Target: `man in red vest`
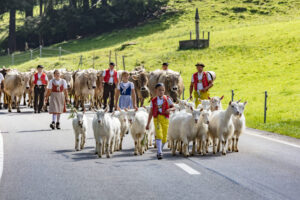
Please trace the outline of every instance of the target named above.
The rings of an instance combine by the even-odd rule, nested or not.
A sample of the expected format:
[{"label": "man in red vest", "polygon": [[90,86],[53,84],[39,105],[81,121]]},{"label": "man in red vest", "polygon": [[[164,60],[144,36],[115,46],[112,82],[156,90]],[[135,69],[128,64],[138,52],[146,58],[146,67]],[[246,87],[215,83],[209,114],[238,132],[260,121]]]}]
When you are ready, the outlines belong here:
[{"label": "man in red vest", "polygon": [[44,103],[44,101],[45,87],[46,87],[48,83],[48,79],[46,74],[43,71],[43,66],[38,64],[37,69],[38,72],[34,74],[33,80],[34,92],[34,113],[38,112],[39,113],[40,113]]},{"label": "man in red vest", "polygon": [[[112,61],[109,66],[109,69],[105,70],[102,75],[101,82],[104,82],[104,90],[103,94],[104,102],[104,109],[105,109],[107,105],[107,100],[109,96],[110,98],[110,112],[113,112],[114,102],[114,97],[115,89],[118,83],[118,74],[116,70],[114,68],[115,65]],[[102,86],[103,85],[99,86],[102,87]]]},{"label": "man in red vest", "polygon": [[[190,99],[192,99],[192,92],[195,99],[195,105],[196,107],[200,104],[199,99],[203,100],[209,98],[209,93],[208,91],[213,85],[211,77],[208,74],[207,76],[207,72],[203,71],[203,68],[206,66],[202,63],[198,63],[195,65],[197,68],[197,72],[192,75],[190,87]],[[193,91],[194,88],[194,93]]]}]

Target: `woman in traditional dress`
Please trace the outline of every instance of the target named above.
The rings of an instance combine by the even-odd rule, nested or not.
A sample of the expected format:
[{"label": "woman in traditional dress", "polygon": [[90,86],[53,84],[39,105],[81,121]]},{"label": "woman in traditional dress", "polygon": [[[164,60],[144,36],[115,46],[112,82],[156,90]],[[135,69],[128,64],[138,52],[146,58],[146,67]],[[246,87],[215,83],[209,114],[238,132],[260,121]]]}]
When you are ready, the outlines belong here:
[{"label": "woman in traditional dress", "polygon": [[[123,109],[128,108],[132,109],[133,108],[137,108],[136,105],[136,96],[135,92],[134,85],[133,83],[129,81],[129,73],[126,71],[124,71],[121,76],[121,81],[119,85],[118,83],[117,90],[115,100],[115,108],[119,108]],[[119,106],[118,103],[118,99],[119,101]]]},{"label": "woman in traditional dress", "polygon": [[49,96],[50,96],[49,105],[49,113],[52,114],[52,122],[49,126],[53,129],[60,129],[60,115],[64,112],[66,112],[66,103],[69,102],[68,97],[67,88],[67,84],[65,80],[60,78],[60,74],[59,70],[55,70],[54,73],[54,77],[49,83],[47,88],[47,92],[45,100],[46,104]]}]

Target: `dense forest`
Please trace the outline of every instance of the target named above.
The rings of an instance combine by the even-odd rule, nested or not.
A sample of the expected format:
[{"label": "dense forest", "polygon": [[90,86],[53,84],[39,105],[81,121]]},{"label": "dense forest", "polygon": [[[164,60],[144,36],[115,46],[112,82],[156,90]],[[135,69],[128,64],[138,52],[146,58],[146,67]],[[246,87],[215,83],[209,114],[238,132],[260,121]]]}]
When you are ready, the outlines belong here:
[{"label": "dense forest", "polygon": [[[146,20],[160,15],[163,11],[161,8],[166,5],[168,0],[0,0],[0,20],[4,13],[9,12],[9,32],[8,36],[2,43],[0,47],[8,51],[13,52],[17,50],[24,50],[26,43],[30,48],[34,48],[40,45],[46,46],[67,40],[79,38],[86,36],[110,31],[119,28],[133,26]],[[16,11],[20,11],[25,13],[24,24],[16,29]],[[39,14],[34,16],[34,9],[39,8]]]}]

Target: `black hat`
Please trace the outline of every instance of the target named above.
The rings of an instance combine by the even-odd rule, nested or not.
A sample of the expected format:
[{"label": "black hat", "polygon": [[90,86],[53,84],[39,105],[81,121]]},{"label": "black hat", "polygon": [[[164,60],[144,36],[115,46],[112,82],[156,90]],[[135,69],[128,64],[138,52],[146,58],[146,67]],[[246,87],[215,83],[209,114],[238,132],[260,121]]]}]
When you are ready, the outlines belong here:
[{"label": "black hat", "polygon": [[110,65],[116,66],[115,65],[115,63],[114,62],[110,62],[109,66]]},{"label": "black hat", "polygon": [[155,89],[157,89],[159,87],[163,86],[164,88],[164,84],[162,83],[158,83],[155,85]]},{"label": "black hat", "polygon": [[162,65],[168,66],[169,64],[166,62],[165,61]]},{"label": "black hat", "polygon": [[202,63],[196,63],[195,67],[196,66],[200,66],[204,67],[206,66]]},{"label": "black hat", "polygon": [[39,65],[38,64],[37,69],[40,68],[45,68],[41,65]]}]

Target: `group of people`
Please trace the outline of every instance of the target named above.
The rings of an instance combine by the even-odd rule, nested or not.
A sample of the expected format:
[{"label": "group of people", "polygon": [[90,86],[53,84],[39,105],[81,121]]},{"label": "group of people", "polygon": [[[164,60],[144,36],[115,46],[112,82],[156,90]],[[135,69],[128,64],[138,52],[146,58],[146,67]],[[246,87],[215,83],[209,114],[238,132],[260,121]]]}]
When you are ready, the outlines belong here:
[{"label": "group of people", "polygon": [[[34,75],[34,110],[35,113],[40,113],[43,106],[49,100],[49,113],[52,114],[52,121],[50,125],[51,129],[60,129],[60,115],[66,111],[66,103],[69,103],[66,80],[60,78],[60,74],[59,70],[54,70],[54,79],[49,81],[46,75],[43,71],[43,66],[39,65],[37,67],[37,71]],[[121,80],[118,79],[118,72],[114,69],[115,65],[112,61],[109,65],[109,69],[105,70],[101,78],[102,85],[99,86],[103,88],[104,110],[108,106],[107,101],[110,96],[109,112],[113,112],[113,109],[124,109],[126,108],[137,109],[135,89],[133,83],[129,81],[130,74],[126,71],[123,72],[121,76]],[[169,113],[175,110],[172,99],[165,95],[165,87],[163,83],[158,83],[155,87],[156,91],[156,96],[151,100],[150,107],[151,107],[146,128],[149,129],[149,125],[153,117],[156,134],[157,158],[162,160],[162,150],[167,140],[167,135],[169,123]],[[197,72],[192,75],[190,87],[190,100],[194,97],[196,107],[200,104],[199,99],[208,99],[209,95],[209,89],[213,86],[213,82],[210,76],[203,70],[205,66],[203,63],[196,63]],[[162,63],[162,70],[168,70],[168,63]],[[45,88],[48,89],[44,99]]]}]

